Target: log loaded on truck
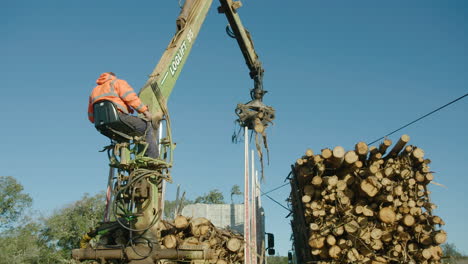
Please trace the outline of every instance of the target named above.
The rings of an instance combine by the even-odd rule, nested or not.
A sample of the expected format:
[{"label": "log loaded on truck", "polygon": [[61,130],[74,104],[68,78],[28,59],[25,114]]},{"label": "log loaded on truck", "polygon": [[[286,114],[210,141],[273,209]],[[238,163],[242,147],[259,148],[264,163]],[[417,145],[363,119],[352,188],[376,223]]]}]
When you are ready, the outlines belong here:
[{"label": "log loaded on truck", "polygon": [[429,167],[430,160],[424,157],[424,149],[408,144],[410,137],[404,134],[393,147],[391,139],[386,139],[378,146],[369,146],[363,142],[357,143],[354,149],[346,151],[341,145],[332,149],[326,148],[315,154],[312,150],[308,149],[305,154],[296,161],[289,176],[291,186],[290,205],[292,211],[293,251],[289,253],[290,262],[303,264],[310,263],[328,264],[333,263],[346,263],[395,264],[399,263],[420,264],[441,264],[442,250],[440,245],[446,242],[447,234],[439,228],[445,222],[432,212],[436,207],[430,200],[428,185],[435,178]]},{"label": "log loaded on truck", "polygon": [[[244,252],[265,252],[264,248],[252,250],[245,244],[242,236],[231,231],[217,228],[208,219],[201,217],[195,218],[177,217],[172,221],[162,220],[164,201],[164,184],[171,181],[171,170],[173,162],[173,152],[175,145],[172,138],[170,117],[167,105],[167,101],[186,61],[213,0],[186,0],[176,21],[177,29],[175,34],[146,83],[139,93],[140,98],[152,114],[151,127],[154,136],[158,135],[159,157],[151,158],[144,155],[149,144],[144,141],[144,135],[138,134],[120,120],[117,109],[113,104],[100,101],[94,104],[94,122],[97,130],[111,139],[111,145],[106,147],[110,164],[104,221],[95,229],[82,236],[79,249],[72,250],[72,255],[75,260],[94,260],[103,263],[129,263],[133,264],[174,263],[219,263],[247,263],[261,263],[260,258],[254,253],[251,257]],[[240,1],[220,0],[219,13],[225,14],[229,23],[227,31],[230,36],[236,39],[250,72],[250,77],[254,82],[254,87],[250,93],[252,100],[245,104],[238,104],[236,110],[240,126],[253,131],[263,139],[266,148],[266,137],[265,130],[274,118],[275,112],[273,108],[263,104],[262,99],[266,92],[263,88],[263,67],[255,51],[249,32],[243,27],[237,11],[242,5]]]}]

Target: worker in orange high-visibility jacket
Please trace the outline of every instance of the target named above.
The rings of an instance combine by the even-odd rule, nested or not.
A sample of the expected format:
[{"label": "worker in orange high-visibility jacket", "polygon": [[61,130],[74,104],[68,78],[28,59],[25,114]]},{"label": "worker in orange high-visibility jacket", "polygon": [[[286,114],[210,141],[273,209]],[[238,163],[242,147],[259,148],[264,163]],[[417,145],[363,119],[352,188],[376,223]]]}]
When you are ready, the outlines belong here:
[{"label": "worker in orange high-visibility jacket", "polygon": [[133,109],[142,114],[150,121],[152,117],[147,106],[143,104],[138,96],[130,85],[125,80],[117,79],[113,72],[107,72],[100,75],[96,81],[97,85],[93,90],[89,98],[88,111],[88,117],[91,122],[94,123],[94,109],[93,105],[97,102],[104,100],[111,101],[117,108],[119,112],[119,116],[121,120],[136,131],[142,134],[145,134],[145,139],[148,144],[148,148],[146,152],[147,157],[157,158],[158,154],[156,143],[153,134],[153,128],[147,129],[147,126],[152,124],[138,117],[131,115],[134,111]]}]

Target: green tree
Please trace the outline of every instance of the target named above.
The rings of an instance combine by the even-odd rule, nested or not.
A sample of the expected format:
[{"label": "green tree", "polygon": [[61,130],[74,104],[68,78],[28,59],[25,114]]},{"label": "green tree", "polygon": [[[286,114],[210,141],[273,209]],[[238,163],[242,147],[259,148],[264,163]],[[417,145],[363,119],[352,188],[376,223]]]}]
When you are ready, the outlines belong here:
[{"label": "green tree", "polygon": [[288,258],[283,256],[267,256],[267,260],[268,264],[288,264]]},{"label": "green tree", "polygon": [[234,185],[233,187],[232,185],[231,192],[231,201],[232,205],[234,203],[233,198],[234,195],[240,195],[238,196],[242,195],[242,191],[241,193],[239,185]]},{"label": "green tree", "polygon": [[27,194],[23,192],[23,186],[17,182],[15,178],[10,176],[0,176],[0,229],[10,227],[20,217],[24,210],[30,207],[32,203],[32,198]]},{"label": "green tree", "polygon": [[52,216],[40,219],[33,219],[29,217],[24,217],[24,210],[31,206],[32,200],[28,194],[23,193],[23,187],[12,177],[0,177],[0,263],[20,264],[27,263],[38,264],[61,263],[76,263],[70,257],[70,249],[77,248],[81,237],[91,228],[95,227],[99,221],[103,218],[104,206],[104,193],[93,196],[86,195],[80,200],[72,204],[54,212]]},{"label": "green tree", "polygon": [[463,255],[457,248],[454,243],[446,243],[442,245],[441,245],[443,252],[444,257],[448,257],[448,259],[446,259],[445,258],[444,263],[452,263],[453,261],[454,260],[459,259],[463,257]]},{"label": "green tree", "polygon": [[0,263],[18,264],[31,263],[37,264],[60,263],[66,263],[69,257],[60,255],[56,250],[48,246],[42,238],[42,232],[43,228],[42,224],[35,221],[26,222],[24,222],[21,226],[6,230],[0,234]]},{"label": "green tree", "polygon": [[[171,201],[172,200],[167,200],[165,201],[164,210],[164,215],[166,219],[174,219],[175,217],[174,213],[177,205],[175,200]],[[193,204],[193,201],[187,200],[184,199],[183,203],[182,201],[182,208],[186,206],[186,205]]]},{"label": "green tree", "polygon": [[208,194],[204,194],[203,196],[200,196],[195,199],[194,203],[216,204],[224,204],[224,197],[222,193],[217,189],[213,189],[215,190],[211,190]]},{"label": "green tree", "polygon": [[89,196],[89,194],[85,194],[81,200],[77,201],[72,204],[54,212],[54,214],[48,218],[44,219],[45,228],[42,235],[44,239],[47,243],[55,248],[65,256],[69,255],[71,249],[79,247],[80,238],[91,229],[96,227],[98,223],[102,221],[105,207],[105,193],[100,193],[94,196]]},{"label": "green tree", "polygon": [[30,216],[25,216],[24,211],[30,207],[32,203],[32,198],[27,194],[23,192],[23,186],[12,177],[0,177],[0,231],[0,263],[11,263],[15,264],[32,263],[36,264],[57,263],[66,263],[67,260],[61,256],[43,240],[43,232],[44,226],[42,222],[37,220],[33,220]]}]

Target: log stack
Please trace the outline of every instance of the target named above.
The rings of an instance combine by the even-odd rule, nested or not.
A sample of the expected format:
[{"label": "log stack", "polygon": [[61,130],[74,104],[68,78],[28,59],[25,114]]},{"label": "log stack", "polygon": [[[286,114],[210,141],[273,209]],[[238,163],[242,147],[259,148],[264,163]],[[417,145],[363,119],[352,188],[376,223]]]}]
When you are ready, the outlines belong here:
[{"label": "log stack", "polygon": [[173,221],[168,221],[164,220],[159,223],[159,228],[161,232],[160,244],[162,248],[172,249],[182,247],[200,247],[214,250],[216,259],[209,262],[218,264],[243,263],[244,261],[244,240],[242,235],[227,229],[216,228],[208,219],[202,217],[198,218],[188,218],[179,214]]},{"label": "log stack", "polygon": [[[445,232],[439,229],[444,223],[442,219],[431,212],[437,207],[429,199],[428,184],[435,178],[429,168],[430,160],[424,158],[424,150],[415,146],[407,145],[410,137],[404,134],[392,148],[392,140],[386,139],[378,146],[369,146],[363,142],[357,143],[354,149],[347,151],[339,146],[332,149],[324,149],[318,154],[308,149],[303,157],[299,158],[294,165],[291,181],[292,189],[290,200],[293,209],[293,229],[300,230],[295,225],[306,225],[301,229],[306,231],[300,244],[307,245],[307,256],[302,256],[303,261],[315,261],[319,263],[368,263],[372,264],[395,263],[441,263],[442,251],[440,245],[446,241],[447,236]],[[296,240],[301,240],[301,234],[294,234]]]}]

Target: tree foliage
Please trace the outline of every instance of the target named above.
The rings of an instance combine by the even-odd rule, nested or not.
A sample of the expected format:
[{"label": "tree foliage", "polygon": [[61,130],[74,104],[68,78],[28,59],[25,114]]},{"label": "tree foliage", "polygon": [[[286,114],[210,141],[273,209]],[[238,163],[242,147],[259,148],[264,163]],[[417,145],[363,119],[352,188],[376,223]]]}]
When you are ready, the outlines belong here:
[{"label": "tree foliage", "polygon": [[239,185],[233,185],[231,189],[231,194],[230,192],[231,198],[231,203],[234,203],[233,196],[237,195],[241,196],[239,195],[242,195],[242,193],[240,189]]},{"label": "tree foliage", "polygon": [[280,256],[267,256],[267,263],[270,264],[288,264],[288,257]]},{"label": "tree foliage", "polygon": [[96,227],[99,222],[103,220],[103,216],[105,204],[105,196],[103,192],[94,196],[89,196],[89,194],[85,194],[82,199],[72,204],[54,212],[54,214],[45,220],[45,229],[43,233],[44,239],[49,243],[66,252],[74,248],[78,248],[80,238],[87,232]]},{"label": "tree foliage", "polygon": [[443,255],[447,257],[454,258],[459,258],[463,257],[463,255],[457,248],[454,243],[446,243],[441,246],[443,251]]},{"label": "tree foliage", "polygon": [[27,194],[23,192],[23,186],[15,180],[16,179],[10,176],[0,176],[0,229],[10,227],[20,217],[24,210],[30,207],[32,203],[32,198]]},{"label": "tree foliage", "polygon": [[10,229],[0,233],[0,263],[20,264],[27,263],[41,264],[56,263],[66,263],[69,256],[63,256],[54,249],[49,247],[42,238],[42,234],[43,226],[39,223],[31,221],[13,229]]},{"label": "tree foliage", "polygon": [[54,263],[75,263],[70,258],[71,249],[79,247],[79,241],[81,236],[96,226],[98,222],[102,220],[104,208],[104,194],[101,193],[94,196],[85,195],[82,199],[70,205],[56,211],[49,217],[36,220],[24,220],[22,224],[17,227],[5,230],[0,233],[0,263],[12,263],[16,264],[29,263],[37,264]]},{"label": "tree foliage", "polygon": [[214,204],[224,204],[224,198],[223,194],[217,189],[213,189],[215,190],[211,190],[208,194],[204,194],[203,196],[200,196],[195,199],[194,203]]},{"label": "tree foliage", "polygon": [[[177,204],[175,200],[171,201],[170,200],[166,200],[165,202],[164,209],[164,217],[167,219],[174,219],[175,217],[175,212]],[[193,204],[193,201],[187,200],[184,199],[182,203],[182,208],[186,206],[186,205]]]}]

